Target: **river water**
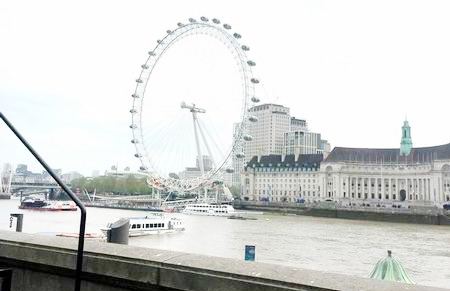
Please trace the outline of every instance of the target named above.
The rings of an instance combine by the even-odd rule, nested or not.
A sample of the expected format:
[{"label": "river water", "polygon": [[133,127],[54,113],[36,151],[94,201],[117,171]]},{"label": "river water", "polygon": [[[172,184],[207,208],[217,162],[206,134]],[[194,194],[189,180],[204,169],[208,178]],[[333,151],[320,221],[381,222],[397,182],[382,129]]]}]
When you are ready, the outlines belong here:
[{"label": "river water", "polygon": [[[239,259],[244,258],[244,246],[248,244],[256,246],[256,261],[316,270],[367,277],[378,260],[385,257],[388,249],[393,250],[393,256],[400,260],[409,274],[417,284],[447,288],[450,288],[450,227],[446,226],[421,225],[335,219],[301,216],[269,215],[257,215],[258,220],[232,220],[221,217],[193,216],[178,214],[167,214],[182,217],[186,228],[184,232],[133,238],[129,240],[130,245]],[[24,224],[23,231],[29,233],[78,232],[79,212],[43,212],[27,210],[18,210],[19,200],[0,200],[0,229],[4,230],[9,229],[9,213],[24,213]],[[108,223],[123,217],[144,216],[144,212],[138,211],[92,208],[88,208],[87,221],[87,232],[97,233]]]}]

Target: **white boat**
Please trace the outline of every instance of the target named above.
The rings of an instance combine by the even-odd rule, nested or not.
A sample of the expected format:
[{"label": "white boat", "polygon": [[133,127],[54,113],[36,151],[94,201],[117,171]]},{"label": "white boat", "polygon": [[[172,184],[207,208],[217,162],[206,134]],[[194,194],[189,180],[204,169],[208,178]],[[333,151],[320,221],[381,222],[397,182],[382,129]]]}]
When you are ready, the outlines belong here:
[{"label": "white boat", "polygon": [[182,212],[182,213],[187,214],[199,215],[216,216],[230,216],[235,214],[236,213],[234,208],[230,205],[226,204],[216,204],[202,203],[198,203],[196,204],[188,204]]},{"label": "white boat", "polygon": [[185,229],[182,220],[178,218],[172,217],[167,217],[164,215],[155,214],[150,216],[140,217],[135,217],[129,218],[129,237],[142,236],[154,234],[171,233],[171,232],[184,231]]}]

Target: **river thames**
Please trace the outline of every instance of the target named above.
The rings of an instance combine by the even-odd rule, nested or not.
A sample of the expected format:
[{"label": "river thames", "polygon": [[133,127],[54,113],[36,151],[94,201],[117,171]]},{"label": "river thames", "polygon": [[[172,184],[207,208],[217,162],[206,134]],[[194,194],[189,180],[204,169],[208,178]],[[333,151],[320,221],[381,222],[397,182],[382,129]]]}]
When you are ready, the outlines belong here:
[{"label": "river thames", "polygon": [[[393,256],[400,260],[409,274],[417,284],[447,288],[450,286],[450,227],[446,226],[425,225],[346,220],[300,216],[291,216],[267,214],[257,215],[258,220],[232,220],[221,217],[191,216],[180,214],[169,214],[183,218],[186,229],[184,232],[133,238],[129,240],[129,245],[239,259],[243,259],[245,244],[256,246],[256,261],[336,273],[367,277],[378,260],[385,257],[388,249],[392,250]],[[49,235],[61,232],[78,232],[80,212],[43,212],[27,210],[18,210],[19,200],[0,200],[0,229],[9,230],[9,213],[24,213],[23,231],[29,233],[45,233]],[[97,233],[109,223],[123,217],[145,216],[145,212],[137,211],[93,208],[87,208],[87,232]]]}]

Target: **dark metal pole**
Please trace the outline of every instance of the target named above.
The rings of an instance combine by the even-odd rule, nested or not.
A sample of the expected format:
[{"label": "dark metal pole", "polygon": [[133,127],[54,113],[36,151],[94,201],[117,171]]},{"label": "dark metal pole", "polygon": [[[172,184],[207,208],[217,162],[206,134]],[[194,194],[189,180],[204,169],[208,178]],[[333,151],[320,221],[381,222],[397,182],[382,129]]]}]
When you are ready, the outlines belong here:
[{"label": "dark metal pole", "polygon": [[3,291],[11,291],[12,272],[12,270],[10,269],[0,269],[0,278],[2,278],[3,279],[2,284],[0,287],[0,290]]},{"label": "dark metal pole", "polygon": [[57,183],[70,197],[76,204],[80,209],[81,213],[78,244],[77,257],[75,277],[75,291],[80,291],[81,285],[81,278],[83,258],[84,242],[85,231],[86,221],[86,210],[84,206],[77,196],[66,186],[47,164],[32,147],[22,136],[2,113],[0,111],[0,117],[9,128],[28,150],[38,161],[44,168],[53,178]]},{"label": "dark metal pole", "polygon": [[16,232],[22,232],[23,224],[23,214],[17,213],[13,213],[15,214],[10,214],[12,220],[12,217],[15,217],[16,219]]}]

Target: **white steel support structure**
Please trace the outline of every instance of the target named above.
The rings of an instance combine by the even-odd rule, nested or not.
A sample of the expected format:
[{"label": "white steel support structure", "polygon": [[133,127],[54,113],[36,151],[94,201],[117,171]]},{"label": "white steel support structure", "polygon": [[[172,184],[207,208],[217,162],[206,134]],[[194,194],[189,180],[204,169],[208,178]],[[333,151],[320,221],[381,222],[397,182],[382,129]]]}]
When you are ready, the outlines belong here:
[{"label": "white steel support structure", "polygon": [[[197,112],[198,113],[206,113],[206,110],[198,107],[197,108],[195,104],[187,104],[184,102],[181,103],[181,108],[184,109],[189,109],[192,114],[194,130],[194,134],[195,138],[197,153],[199,166],[202,178],[205,174],[204,163],[200,143],[198,131],[200,131],[203,141],[211,158],[212,158],[212,154],[204,136],[203,132],[200,127],[198,120]],[[207,190],[208,189],[204,188],[204,199],[206,202],[207,198]]]}]

